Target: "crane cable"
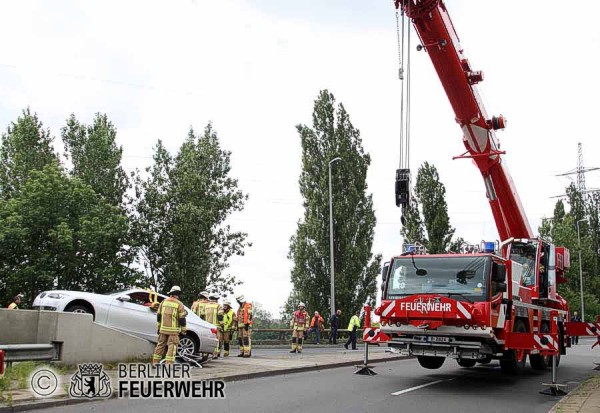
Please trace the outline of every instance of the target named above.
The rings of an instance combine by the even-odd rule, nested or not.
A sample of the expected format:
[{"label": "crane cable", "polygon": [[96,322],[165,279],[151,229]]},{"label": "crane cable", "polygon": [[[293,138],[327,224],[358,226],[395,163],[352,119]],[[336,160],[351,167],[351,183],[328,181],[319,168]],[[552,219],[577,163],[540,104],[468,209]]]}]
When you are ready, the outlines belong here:
[{"label": "crane cable", "polygon": [[[410,94],[410,43],[410,24],[405,24],[407,19],[403,7],[401,12],[396,11],[396,25],[399,66],[399,78],[401,82],[401,97],[400,120],[400,144],[399,169],[410,169]],[[407,6],[410,8],[410,1]]]}]

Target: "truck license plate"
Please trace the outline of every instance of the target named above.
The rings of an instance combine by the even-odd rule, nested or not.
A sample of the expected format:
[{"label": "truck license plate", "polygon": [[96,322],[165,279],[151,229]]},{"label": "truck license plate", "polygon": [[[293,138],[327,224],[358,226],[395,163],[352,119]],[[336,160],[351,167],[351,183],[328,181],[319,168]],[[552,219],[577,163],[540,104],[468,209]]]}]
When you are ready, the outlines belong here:
[{"label": "truck license plate", "polygon": [[448,343],[450,342],[450,338],[449,337],[431,336],[426,336],[426,341],[430,342],[439,343]]}]

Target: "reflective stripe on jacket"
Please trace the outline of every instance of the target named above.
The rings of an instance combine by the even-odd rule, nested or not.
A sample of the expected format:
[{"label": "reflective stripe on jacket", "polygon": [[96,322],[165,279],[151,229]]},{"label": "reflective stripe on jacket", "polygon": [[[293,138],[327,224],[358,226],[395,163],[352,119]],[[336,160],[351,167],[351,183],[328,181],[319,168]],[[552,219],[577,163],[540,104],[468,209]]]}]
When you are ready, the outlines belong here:
[{"label": "reflective stripe on jacket", "polygon": [[179,334],[180,330],[185,332],[186,326],[186,312],[184,306],[177,298],[169,297],[160,303],[157,313],[157,319],[159,326],[159,333],[162,334],[172,335]]},{"label": "reflective stripe on jacket", "polygon": [[219,312],[222,312],[222,309],[220,305],[216,302],[209,302],[205,304],[204,309],[205,318],[204,319],[208,322],[213,324],[216,325],[218,324],[218,316]]},{"label": "reflective stripe on jacket", "polygon": [[293,316],[290,325],[291,323],[291,328],[295,330],[303,330],[309,326],[309,317],[308,313],[304,310],[296,310],[293,314]]},{"label": "reflective stripe on jacket", "polygon": [[202,299],[195,301],[192,305],[191,310],[198,316],[203,319],[205,319],[205,307],[208,302],[207,300]]}]

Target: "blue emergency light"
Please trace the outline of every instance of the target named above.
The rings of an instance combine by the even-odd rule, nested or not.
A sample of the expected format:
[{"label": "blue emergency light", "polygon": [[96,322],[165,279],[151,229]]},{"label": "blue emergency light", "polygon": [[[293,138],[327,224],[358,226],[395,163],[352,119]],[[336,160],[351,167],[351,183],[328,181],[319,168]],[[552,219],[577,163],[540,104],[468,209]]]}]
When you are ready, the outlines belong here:
[{"label": "blue emergency light", "polygon": [[487,253],[494,253],[495,249],[495,242],[484,242],[484,252]]}]

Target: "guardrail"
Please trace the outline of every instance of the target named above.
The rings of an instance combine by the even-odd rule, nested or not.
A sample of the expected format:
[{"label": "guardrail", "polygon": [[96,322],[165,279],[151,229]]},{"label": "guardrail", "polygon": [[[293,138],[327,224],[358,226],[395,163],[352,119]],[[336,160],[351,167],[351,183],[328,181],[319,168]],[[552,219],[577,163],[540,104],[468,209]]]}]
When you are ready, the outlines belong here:
[{"label": "guardrail", "polygon": [[[253,334],[253,341],[257,342],[257,344],[283,344],[287,343],[291,340],[292,330],[291,328],[253,328],[252,332]],[[349,336],[350,331],[346,329],[338,329],[338,340],[344,340]],[[321,341],[328,341],[332,329],[325,329],[321,331]],[[362,342],[363,330],[364,329],[360,328],[357,331],[357,342]],[[314,333],[311,333],[308,339],[316,337]],[[264,338],[268,334],[272,338]],[[277,333],[276,337],[272,334],[267,333]],[[304,342],[309,345],[310,342]]]},{"label": "guardrail", "polygon": [[4,350],[5,358],[4,360],[9,367],[13,362],[30,361],[56,361],[60,360],[60,343],[56,343],[52,344],[24,344],[4,345],[0,345],[0,350]]}]

